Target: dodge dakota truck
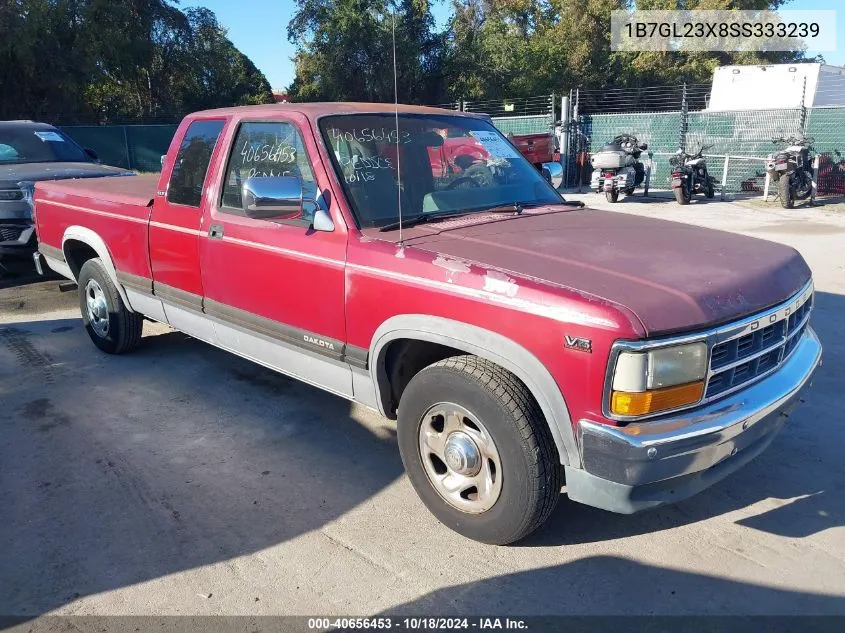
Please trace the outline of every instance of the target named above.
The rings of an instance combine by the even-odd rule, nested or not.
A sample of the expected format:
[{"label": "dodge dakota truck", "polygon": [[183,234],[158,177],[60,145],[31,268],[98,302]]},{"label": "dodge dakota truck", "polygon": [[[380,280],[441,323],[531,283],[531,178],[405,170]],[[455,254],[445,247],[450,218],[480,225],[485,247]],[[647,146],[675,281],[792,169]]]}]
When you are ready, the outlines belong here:
[{"label": "dodge dakota truck", "polygon": [[[193,113],[182,121],[158,175],[36,184],[34,198],[39,248],[35,261],[77,282],[82,320],[94,345],[116,355],[141,347],[144,319],[165,323],[191,336],[371,408],[396,421],[398,446],[408,477],[424,503],[443,524],[475,540],[502,545],[523,538],[549,517],[564,488],[570,499],[618,513],[630,513],[688,498],[740,468],[768,447],[821,360],[821,345],[809,323],[813,302],[812,272],[795,249],[758,239],[676,223],[578,207],[566,201],[484,115],[408,106],[317,103],[241,107]],[[445,136],[474,138],[488,156],[471,174],[434,173],[429,148],[441,146]]]}]

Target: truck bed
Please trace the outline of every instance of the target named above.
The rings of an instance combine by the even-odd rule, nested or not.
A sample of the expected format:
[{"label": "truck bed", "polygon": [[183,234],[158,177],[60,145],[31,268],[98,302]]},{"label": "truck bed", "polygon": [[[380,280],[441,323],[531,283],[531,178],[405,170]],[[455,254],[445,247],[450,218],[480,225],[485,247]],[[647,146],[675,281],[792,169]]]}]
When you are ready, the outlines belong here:
[{"label": "truck bed", "polygon": [[[120,244],[126,246],[118,252],[108,253],[117,271],[149,279],[151,275],[147,250],[148,242],[148,225],[159,178],[158,174],[42,182],[35,184],[34,210],[38,247],[41,254],[63,265],[67,256],[65,242],[69,239],[78,239],[80,235],[95,234],[103,240],[102,246]],[[68,261],[71,272],[74,266]]]},{"label": "truck bed", "polygon": [[36,186],[36,198],[54,200],[65,197],[71,198],[90,199],[106,202],[137,206],[149,206],[154,198],[160,174],[147,174],[145,175],[79,179],[39,182]]}]

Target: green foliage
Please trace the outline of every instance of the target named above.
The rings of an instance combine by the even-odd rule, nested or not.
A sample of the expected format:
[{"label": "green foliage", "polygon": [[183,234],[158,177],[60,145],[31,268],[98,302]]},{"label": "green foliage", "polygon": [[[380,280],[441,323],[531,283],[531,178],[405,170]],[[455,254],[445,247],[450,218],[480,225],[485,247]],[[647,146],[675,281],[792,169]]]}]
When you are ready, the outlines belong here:
[{"label": "green foliage", "polygon": [[[632,0],[451,0],[453,15],[444,33],[435,33],[426,0],[403,0],[392,6],[384,0],[297,0],[298,10],[288,29],[289,40],[297,44],[296,77],[288,92],[295,100],[342,99],[393,101],[390,10],[396,11],[397,64],[400,101],[434,103],[465,99],[492,99],[567,92],[571,88],[632,87],[709,81],[715,66],[738,63],[767,63],[793,61],[802,57],[791,53],[615,53],[610,50],[610,12],[634,6]],[[639,9],[775,9],[785,0],[637,0]]]},{"label": "green foliage", "polygon": [[0,0],[0,119],[21,116],[66,122],[110,121],[168,117],[193,110],[232,105],[273,102],[267,78],[229,41],[212,12],[204,8],[181,11],[164,0]]}]

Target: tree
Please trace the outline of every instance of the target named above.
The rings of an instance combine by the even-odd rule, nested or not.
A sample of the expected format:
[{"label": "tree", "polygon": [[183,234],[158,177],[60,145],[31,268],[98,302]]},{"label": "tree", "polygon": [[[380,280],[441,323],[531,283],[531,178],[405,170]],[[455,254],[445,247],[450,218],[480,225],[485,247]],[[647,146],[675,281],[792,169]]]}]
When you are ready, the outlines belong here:
[{"label": "tree", "polygon": [[288,38],[299,47],[295,58],[296,76],[287,93],[296,100],[394,101],[393,66],[393,32],[395,27],[397,83],[399,100],[405,102],[428,102],[438,96],[439,85],[438,66],[439,40],[433,33],[433,22],[427,0],[398,0],[395,5],[382,0],[297,0],[298,10],[288,27]]},{"label": "tree", "polygon": [[197,8],[183,12],[164,0],[0,0],[0,119],[23,116],[62,122],[132,120],[144,118],[172,118],[192,110],[229,105],[272,102],[269,82],[247,58],[234,47],[210,10]]}]

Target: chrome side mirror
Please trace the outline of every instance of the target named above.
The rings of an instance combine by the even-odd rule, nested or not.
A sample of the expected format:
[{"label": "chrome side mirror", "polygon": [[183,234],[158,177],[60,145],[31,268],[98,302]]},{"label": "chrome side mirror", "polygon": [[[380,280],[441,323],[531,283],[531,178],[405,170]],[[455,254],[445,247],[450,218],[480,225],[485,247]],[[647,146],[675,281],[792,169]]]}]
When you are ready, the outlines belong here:
[{"label": "chrome side mirror", "polygon": [[563,170],[560,163],[552,162],[542,163],[541,169],[544,179],[552,185],[556,190],[563,184]]},{"label": "chrome side mirror", "polygon": [[303,205],[303,195],[302,184],[299,178],[295,176],[273,176],[269,177],[248,177],[242,185],[242,204],[245,215],[249,218],[271,220],[294,220],[302,217]]},{"label": "chrome side mirror", "polygon": [[162,168],[163,168],[166,160],[166,155],[161,155],[160,158],[160,163]]}]

